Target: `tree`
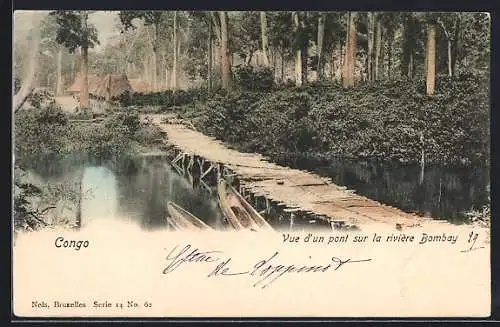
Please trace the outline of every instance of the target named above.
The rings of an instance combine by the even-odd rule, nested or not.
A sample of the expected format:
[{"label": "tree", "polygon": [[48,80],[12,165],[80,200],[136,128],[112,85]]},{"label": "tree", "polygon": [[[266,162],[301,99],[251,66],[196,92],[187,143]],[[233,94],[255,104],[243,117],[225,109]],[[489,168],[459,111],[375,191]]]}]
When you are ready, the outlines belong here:
[{"label": "tree", "polygon": [[191,80],[205,79],[207,83],[207,88],[209,92],[212,90],[214,81],[213,76],[213,50],[215,41],[214,28],[210,12],[197,12],[188,12],[188,24],[190,33],[185,45],[187,52],[187,61],[184,69]]},{"label": "tree", "polygon": [[50,54],[52,63],[55,58],[56,66],[55,68],[56,72],[56,83],[54,88],[56,96],[63,94],[63,89],[64,83],[62,73],[62,63],[64,46],[56,42],[57,21],[54,16],[49,15],[42,20],[40,28],[41,40],[41,52],[44,53],[46,52]]},{"label": "tree", "polygon": [[423,24],[417,19],[418,16],[414,13],[404,13],[402,18],[403,38],[401,64],[401,74],[411,79],[414,77],[418,63],[422,59],[422,55],[425,51],[425,46],[422,41],[424,38],[423,32],[424,28]]},{"label": "tree", "polygon": [[153,28],[153,38],[152,36],[151,41],[153,60],[152,62],[153,66],[153,74],[152,79],[154,88],[157,89],[160,75],[159,70],[160,66],[158,53],[160,48],[160,44],[162,35],[162,31],[166,31],[167,19],[167,12],[163,11],[119,11],[119,17],[125,31],[131,29],[135,29],[136,27],[133,23],[134,19],[138,19],[143,20],[145,26]]},{"label": "tree", "polygon": [[298,44],[300,39],[301,33],[301,24],[299,14],[298,12],[293,12],[292,14],[294,25],[295,43],[296,41],[295,50],[295,85],[298,87],[302,86],[303,82],[304,82],[303,78],[303,74],[302,55],[302,50],[300,45]]},{"label": "tree", "polygon": [[434,94],[436,74],[436,24],[432,21],[427,22],[427,37],[426,64],[427,62],[426,69],[426,91],[427,95],[431,96]]},{"label": "tree", "polygon": [[260,12],[261,29],[262,39],[262,48],[264,63],[265,66],[268,67],[270,66],[268,54],[268,39],[267,32],[268,34],[267,27],[267,20],[266,13],[264,12]]},{"label": "tree", "polygon": [[371,12],[368,12],[367,15],[368,42],[367,61],[367,69],[368,81],[372,81],[375,80],[374,73],[374,67],[373,62],[375,58],[374,57],[375,30],[375,13]]},{"label": "tree", "polygon": [[[236,54],[243,59],[246,66],[250,65],[255,52],[262,48],[262,40],[263,34],[261,17],[258,12],[253,12],[250,11],[246,12],[232,12],[231,18],[230,45],[231,52]],[[267,18],[266,23],[267,25]]]},{"label": "tree", "polygon": [[224,11],[219,11],[218,14],[220,22],[220,37],[221,51],[222,59],[221,57],[222,81],[222,85],[225,90],[229,90],[231,87],[231,69],[230,54],[228,40],[228,34],[227,13]]},{"label": "tree", "polygon": [[349,12],[347,22],[346,45],[345,59],[344,62],[343,71],[342,86],[345,88],[349,88],[354,86],[354,78],[356,55],[356,40],[357,36],[356,23],[356,12]]},{"label": "tree", "polygon": [[457,65],[460,64],[461,69],[477,73],[489,73],[490,67],[490,51],[491,21],[489,13],[462,13],[461,26],[459,36],[460,41],[457,47]]},{"label": "tree", "polygon": [[172,90],[175,92],[178,86],[178,53],[178,44],[179,44],[177,36],[177,11],[174,12],[173,29],[173,56],[172,77]]},{"label": "tree", "polygon": [[283,83],[284,79],[285,63],[289,60],[293,59],[295,54],[292,48],[292,45],[294,41],[294,29],[293,22],[288,12],[280,11],[282,12],[271,12],[267,13],[267,17],[269,17],[268,24],[269,39],[271,47],[280,55],[280,79]]},{"label": "tree", "polygon": [[56,16],[56,20],[58,27],[56,34],[56,41],[66,47],[70,53],[74,53],[79,47],[82,59],[81,66],[81,80],[80,103],[80,108],[89,109],[89,104],[88,100],[89,96],[88,89],[88,49],[99,43],[95,27],[88,22],[89,11],[54,11],[49,14]]},{"label": "tree", "polygon": [[322,76],[322,63],[323,59],[322,57],[324,45],[325,23],[326,18],[326,14],[321,12],[318,18],[318,23],[317,44],[317,55],[318,57],[317,62],[318,60],[317,67],[317,81],[320,81]]},{"label": "tree", "polygon": [[383,31],[383,27],[380,19],[379,18],[379,14],[374,17],[376,27],[375,28],[375,51],[374,72],[374,79],[379,81],[380,77],[380,66],[382,47],[383,40],[382,37]]},{"label": "tree", "polygon": [[459,44],[459,39],[461,22],[461,18],[462,14],[458,12],[456,13],[444,13],[437,17],[437,22],[441,28],[444,34],[446,40],[447,46],[447,60],[448,76],[453,77],[456,69],[457,55]]}]

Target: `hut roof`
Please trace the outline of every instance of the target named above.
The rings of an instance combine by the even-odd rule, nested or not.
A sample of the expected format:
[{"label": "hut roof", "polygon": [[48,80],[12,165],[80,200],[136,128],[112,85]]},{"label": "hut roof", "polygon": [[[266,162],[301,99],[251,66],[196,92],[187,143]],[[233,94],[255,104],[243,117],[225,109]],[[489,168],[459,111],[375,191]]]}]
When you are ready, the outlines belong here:
[{"label": "hut roof", "polygon": [[126,75],[109,75],[102,77],[98,85],[95,90],[93,90],[92,94],[97,97],[108,98],[116,98],[125,92],[133,92],[132,88],[126,76]]},{"label": "hut roof", "polygon": [[[88,75],[88,79],[89,93],[93,94],[100,83],[101,79],[102,78],[96,75]],[[67,89],[67,92],[72,93],[76,93],[80,92],[81,88],[81,77],[79,74],[75,79],[74,83]]]},{"label": "hut roof", "polygon": [[153,86],[151,85],[147,82],[139,78],[134,78],[136,79],[129,79],[130,84],[132,88],[133,92],[140,93],[149,93],[153,92]]}]

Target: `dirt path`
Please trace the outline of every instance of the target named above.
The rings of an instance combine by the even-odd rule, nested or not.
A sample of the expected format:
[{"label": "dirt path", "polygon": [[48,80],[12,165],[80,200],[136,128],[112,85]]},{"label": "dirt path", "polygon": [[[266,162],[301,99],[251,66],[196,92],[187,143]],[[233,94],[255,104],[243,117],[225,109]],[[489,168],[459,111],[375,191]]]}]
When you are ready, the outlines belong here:
[{"label": "dirt path", "polygon": [[289,207],[293,207],[320,215],[328,216],[332,220],[358,225],[371,224],[383,224],[394,229],[398,223],[403,227],[409,227],[450,224],[442,221],[438,221],[403,212],[397,208],[391,207],[357,194],[336,185],[329,179],[321,177],[309,172],[280,166],[266,161],[261,155],[252,153],[242,153],[228,148],[220,141],[188,128],[184,125],[164,122],[166,116],[160,115],[146,115],[149,119],[167,133],[169,142],[181,151],[203,157],[211,162],[222,163],[237,174],[242,184],[253,193],[285,204]]}]

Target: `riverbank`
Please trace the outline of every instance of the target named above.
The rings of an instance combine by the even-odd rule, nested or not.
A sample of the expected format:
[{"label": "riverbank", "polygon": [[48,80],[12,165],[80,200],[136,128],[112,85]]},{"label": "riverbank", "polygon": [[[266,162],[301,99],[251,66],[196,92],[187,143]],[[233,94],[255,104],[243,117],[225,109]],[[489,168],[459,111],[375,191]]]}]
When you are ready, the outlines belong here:
[{"label": "riverbank", "polygon": [[42,228],[58,226],[68,228],[78,227],[80,214],[80,202],[83,196],[81,190],[82,171],[77,169],[63,180],[53,179],[49,182],[43,175],[49,175],[59,168],[51,166],[43,167],[37,165],[40,161],[57,163],[59,158],[72,157],[77,161],[86,160],[98,163],[103,161],[118,159],[124,156],[132,156],[138,153],[162,150],[163,135],[159,129],[140,120],[138,114],[110,113],[100,121],[80,120],[74,121],[74,115],[66,114],[58,107],[49,107],[16,112],[14,127],[15,138],[14,202],[14,230],[36,230]]}]

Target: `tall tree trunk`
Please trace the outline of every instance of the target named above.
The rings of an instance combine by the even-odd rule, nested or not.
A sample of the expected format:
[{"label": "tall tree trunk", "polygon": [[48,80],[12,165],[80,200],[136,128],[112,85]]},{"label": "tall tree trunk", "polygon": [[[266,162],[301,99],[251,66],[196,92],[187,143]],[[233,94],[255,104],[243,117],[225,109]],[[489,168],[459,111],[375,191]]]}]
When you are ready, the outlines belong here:
[{"label": "tall tree trunk", "polygon": [[88,109],[89,107],[89,100],[88,77],[88,48],[86,47],[82,47],[81,50],[82,54],[81,75],[82,77],[80,89],[80,108],[84,109]]},{"label": "tall tree trunk", "polygon": [[323,46],[325,27],[326,14],[324,13],[320,13],[320,15],[318,19],[318,25],[317,46],[317,55],[318,59],[317,70],[317,78],[316,78],[318,82],[321,81],[322,77],[322,62]]},{"label": "tall tree trunk", "polygon": [[281,49],[280,56],[281,65],[280,69],[281,73],[281,81],[283,84],[284,80],[284,71],[285,61],[284,56],[285,58],[284,51],[285,53],[284,49]]},{"label": "tall tree trunk", "polygon": [[209,21],[209,28],[208,49],[208,62],[207,83],[207,89],[208,95],[210,95],[212,90],[212,84],[213,64],[213,58],[212,42],[213,44],[212,36],[213,32],[212,29],[212,25]]},{"label": "tall tree trunk", "polygon": [[428,72],[428,61],[429,53],[428,40],[427,40],[425,48],[425,52],[424,67],[424,76],[426,79]]},{"label": "tall tree trunk", "polygon": [[330,78],[332,82],[335,80],[335,54],[334,56],[335,51],[332,51],[330,59]]},{"label": "tall tree trunk", "polygon": [[339,42],[339,65],[336,70],[335,73],[336,75],[338,71],[340,79],[336,79],[340,82],[338,83],[342,83],[342,76],[344,76],[344,68],[345,50],[345,46],[341,43],[343,42]]},{"label": "tall tree trunk", "polygon": [[156,70],[157,72],[157,64],[156,66],[157,58],[157,54],[156,49],[153,49],[152,56],[153,60],[152,58],[151,66],[152,66],[151,78],[154,90],[154,91],[158,91],[158,84]]},{"label": "tall tree trunk", "polygon": [[462,14],[458,13],[458,17],[455,23],[455,33],[453,41],[453,49],[451,62],[452,70],[452,76],[455,76],[456,72],[457,58],[459,50],[460,44],[460,40],[461,20],[461,15]]},{"label": "tall tree trunk", "polygon": [[56,89],[56,96],[59,96],[63,94],[63,85],[64,85],[62,77],[62,56],[63,54],[62,49],[61,47],[58,51],[57,56],[57,70]]},{"label": "tall tree trunk", "polygon": [[373,81],[374,77],[373,70],[373,59],[374,37],[374,27],[375,29],[374,13],[369,12],[367,13],[368,27],[368,42],[367,63],[367,69],[368,81]]},{"label": "tall tree trunk", "polygon": [[356,12],[352,12],[351,15],[350,34],[350,43],[351,41],[350,48],[350,62],[351,68],[350,66],[351,80],[351,86],[354,86],[355,82],[356,59],[357,49],[357,30],[356,26],[357,14]]},{"label": "tall tree trunk", "polygon": [[182,87],[181,82],[180,84],[181,70],[181,43],[179,39],[179,37],[177,37],[177,70],[175,75],[176,87],[177,89],[181,89]]},{"label": "tall tree trunk", "polygon": [[170,89],[169,80],[169,76],[170,76],[169,74],[168,65],[166,65],[165,70],[165,89],[168,90]]},{"label": "tall tree trunk", "polygon": [[[302,58],[301,49],[297,48],[295,52],[295,83],[296,87],[298,87],[302,86],[303,79],[302,68]],[[293,12],[292,14],[294,26],[295,37],[298,38],[299,35],[300,23],[298,12]]]},{"label": "tall tree trunk", "polygon": [[273,49],[270,51],[271,55],[271,63],[273,74],[273,80],[275,81],[277,80],[276,65],[276,51],[277,50]]},{"label": "tall tree trunk", "polygon": [[393,51],[394,41],[394,37],[393,35],[389,35],[387,42],[388,40],[387,58],[388,56],[387,63],[387,79],[391,80],[391,76],[393,65]]},{"label": "tall tree trunk", "polygon": [[177,11],[174,11],[173,30],[173,58],[172,77],[172,81],[171,83],[173,92],[175,92],[178,86],[177,85],[177,63],[178,59],[177,57],[178,53],[177,38]]},{"label": "tall tree trunk", "polygon": [[414,65],[414,61],[413,52],[410,52],[409,56],[408,71],[408,78],[411,79],[413,78],[413,74],[414,68],[413,70]]},{"label": "tall tree trunk", "polygon": [[376,25],[375,46],[375,52],[374,73],[374,79],[377,80],[380,78],[379,72],[380,66],[380,62],[382,43],[382,26],[380,20],[375,17],[376,21]]},{"label": "tall tree trunk", "polygon": [[15,95],[13,101],[13,109],[15,113],[20,110],[27,99],[34,89],[37,77],[37,72],[38,54],[40,45],[39,34],[39,29],[35,29],[35,37],[33,37],[31,45],[27,70],[23,77],[19,91]]},{"label": "tall tree trunk", "polygon": [[[308,82],[308,46],[309,42],[310,41],[306,40],[302,43],[301,53],[302,65],[302,84],[307,84]],[[300,31],[301,37],[307,37],[307,34],[303,33],[306,29],[305,22],[308,18],[309,14],[310,13],[306,12],[304,13],[305,17],[304,19],[300,19]]]},{"label": "tall tree trunk", "polygon": [[75,60],[72,56],[71,60],[70,71],[71,76],[71,80],[74,81],[77,75],[75,65],[76,67]]},{"label": "tall tree trunk", "polygon": [[263,56],[264,66],[268,67],[270,66],[268,50],[267,21],[266,13],[262,10],[260,13],[261,28],[262,48],[262,52]]},{"label": "tall tree trunk", "polygon": [[448,66],[448,76],[451,77],[453,76],[452,59],[452,41],[453,40],[449,39],[447,41],[447,48]]},{"label": "tall tree trunk", "polygon": [[225,11],[219,11],[220,20],[221,24],[221,38],[222,72],[222,82],[224,90],[229,90],[231,87],[231,75],[230,58],[228,42],[228,27],[226,18],[227,18]]},{"label": "tall tree trunk", "polygon": [[344,67],[343,79],[342,83],[344,88],[349,88],[354,86],[354,77],[356,54],[356,37],[355,12],[349,12],[347,22],[346,45],[346,50],[344,64],[343,69]]},{"label": "tall tree trunk", "polygon": [[301,51],[301,58],[302,64],[301,62],[302,70],[302,84],[307,84],[308,82],[308,61],[307,48],[303,48]]},{"label": "tall tree trunk", "polygon": [[427,66],[426,89],[426,93],[430,96],[434,94],[435,88],[435,82],[436,48],[436,26],[432,23],[428,23],[427,47]]},{"label": "tall tree trunk", "polygon": [[[82,79],[80,93],[80,108],[89,109],[89,101],[88,78],[88,48],[86,45],[81,47],[82,62],[81,65],[81,73]],[[84,11],[81,17],[82,19],[82,25],[84,34],[87,34],[88,26],[88,13]]]},{"label": "tall tree trunk", "polygon": [[143,64],[143,70],[142,74],[145,81],[149,83],[151,83],[151,81],[149,77],[149,60],[150,59],[146,58],[142,60]]}]

